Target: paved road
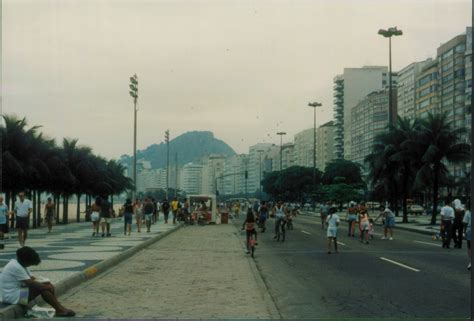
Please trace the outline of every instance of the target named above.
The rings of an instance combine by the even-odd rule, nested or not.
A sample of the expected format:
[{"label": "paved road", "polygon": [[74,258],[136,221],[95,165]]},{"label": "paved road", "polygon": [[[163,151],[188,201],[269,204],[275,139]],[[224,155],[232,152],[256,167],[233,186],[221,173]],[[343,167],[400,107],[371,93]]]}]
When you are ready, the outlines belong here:
[{"label": "paved road", "polygon": [[245,255],[236,228],[230,224],[216,226],[196,226],[184,227],[150,246],[102,275],[71,290],[61,298],[65,305],[76,311],[79,317],[102,319],[142,319],[146,318],[163,319],[235,319],[239,318],[248,319],[258,318],[262,319],[279,318],[278,313],[251,259]]},{"label": "paved road", "polygon": [[[341,227],[339,241],[343,243],[339,247],[340,253],[328,255],[326,251],[326,237],[321,228],[319,218],[304,216],[299,216],[295,221],[293,230],[288,233],[287,242],[283,243],[272,240],[272,221],[266,233],[261,234],[255,260],[258,267],[283,319],[354,317],[375,320],[388,317],[439,318],[443,320],[451,318],[467,319],[470,311],[470,275],[467,269],[467,258],[466,249],[442,249],[439,242],[431,241],[430,237],[411,232],[397,231],[394,241],[376,239],[367,245],[347,236],[347,229],[344,222]],[[394,262],[383,260],[382,257]],[[405,267],[395,264],[402,263]],[[379,227],[377,233],[381,232]]]}]

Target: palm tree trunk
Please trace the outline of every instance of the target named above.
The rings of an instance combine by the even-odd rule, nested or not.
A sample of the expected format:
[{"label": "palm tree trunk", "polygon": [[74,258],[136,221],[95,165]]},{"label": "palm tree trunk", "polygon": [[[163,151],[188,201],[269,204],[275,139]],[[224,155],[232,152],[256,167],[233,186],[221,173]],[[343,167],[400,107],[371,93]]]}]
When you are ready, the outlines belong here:
[{"label": "palm tree trunk", "polygon": [[433,173],[434,173],[433,188],[433,202],[432,215],[430,225],[435,225],[436,223],[437,209],[439,186],[439,172],[438,167],[439,166],[435,165]]},{"label": "palm tree trunk", "polygon": [[67,208],[66,197],[67,196],[63,195],[63,215],[62,222],[63,224],[67,224]]},{"label": "palm tree trunk", "polygon": [[403,210],[403,218],[402,222],[404,223],[408,223],[408,217],[407,219],[408,213],[407,208],[408,190],[408,181],[409,169],[407,164],[406,163],[404,167],[403,180],[403,198],[402,202]]},{"label": "palm tree trunk", "polygon": [[81,194],[78,193],[77,196],[77,207],[76,218],[76,222],[79,223],[80,221],[80,202]]},{"label": "palm tree trunk", "polygon": [[114,198],[112,193],[111,198],[111,206],[113,209],[114,203]]},{"label": "palm tree trunk", "polygon": [[41,224],[41,193],[42,192],[38,191],[37,200],[37,222],[38,228]]},{"label": "palm tree trunk", "polygon": [[55,200],[56,212],[56,223],[59,223],[60,219],[60,195],[58,194],[59,195],[55,195],[54,200]]},{"label": "palm tree trunk", "polygon": [[[16,199],[16,195],[14,191],[12,191],[11,193],[12,207],[11,206],[12,210],[15,204]],[[13,229],[14,227],[14,225],[15,219],[12,218],[10,222],[10,228]]]},{"label": "palm tree trunk", "polygon": [[33,205],[33,228],[36,228],[37,226],[37,210],[36,206],[37,202],[36,195],[36,191],[32,191],[31,197],[33,202],[32,207]]}]

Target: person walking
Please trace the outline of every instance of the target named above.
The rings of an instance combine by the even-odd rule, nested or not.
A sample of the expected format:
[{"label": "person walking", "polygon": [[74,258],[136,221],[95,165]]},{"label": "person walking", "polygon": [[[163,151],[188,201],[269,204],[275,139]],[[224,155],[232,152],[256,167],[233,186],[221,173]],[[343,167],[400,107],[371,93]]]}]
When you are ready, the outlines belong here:
[{"label": "person walking", "polygon": [[458,248],[461,249],[462,247],[463,235],[463,219],[465,212],[464,206],[463,205],[459,199],[455,199],[453,203],[454,211],[454,216],[452,230],[454,244],[454,248]]},{"label": "person walking", "polygon": [[131,199],[128,198],[123,206],[124,230],[124,235],[126,235],[128,231],[128,236],[132,235],[131,234],[131,227],[133,219],[134,209]]},{"label": "person walking", "polygon": [[325,228],[325,225],[326,219],[328,215],[329,211],[329,202],[325,203],[322,203],[320,207],[320,213],[321,223],[321,227],[324,231]]},{"label": "person walking", "polygon": [[369,229],[369,217],[368,213],[366,205],[365,207],[365,202],[361,202],[359,209],[358,219],[359,223],[360,239],[358,240],[363,243],[365,239],[365,244],[369,244],[368,237],[369,237],[368,233]]},{"label": "person walking", "polygon": [[91,218],[93,231],[92,236],[99,236],[100,214],[101,209],[100,206],[101,201],[100,197],[96,197],[95,201],[91,206]]},{"label": "person walking", "polygon": [[173,224],[176,224],[176,219],[178,214],[179,204],[179,203],[176,197],[174,197],[171,203],[171,207],[173,218]]},{"label": "person walking", "polygon": [[440,229],[443,241],[443,243],[442,247],[445,248],[449,249],[450,247],[451,240],[452,236],[452,222],[455,217],[454,209],[450,206],[450,199],[446,198],[445,204],[441,209],[441,218]]},{"label": "person walking", "polygon": [[19,200],[15,204],[14,210],[16,219],[16,226],[18,235],[18,239],[21,247],[24,247],[27,237],[29,225],[29,216],[32,211],[32,205],[31,201],[25,198],[25,192],[23,191],[19,193]]},{"label": "person walking", "polygon": [[140,200],[138,199],[135,200],[134,208],[135,220],[136,218],[137,232],[140,233],[141,233],[141,225],[143,213],[143,206]]},{"label": "person walking", "polygon": [[53,222],[55,215],[55,203],[53,202],[51,197],[49,197],[45,206],[45,219],[47,223],[48,231],[48,233],[51,233],[52,229]]},{"label": "person walking", "polygon": [[[464,232],[467,244],[467,250],[470,261],[472,260],[471,245],[472,233],[471,216],[471,212],[470,210],[466,210],[463,218]],[[470,270],[471,268],[471,262],[468,263],[467,269]],[[468,203],[468,208],[470,208]]]},{"label": "person walking", "polygon": [[328,240],[327,245],[327,253],[331,255],[331,243],[335,243],[334,244],[335,253],[338,253],[337,244],[337,237],[338,227],[340,222],[340,218],[336,212],[336,208],[335,207],[331,207],[329,211],[329,214],[326,220],[327,226],[328,224],[327,232],[327,236]]},{"label": "person walking", "polygon": [[387,239],[388,233],[389,231],[390,235],[390,240],[393,240],[393,229],[395,226],[395,216],[393,212],[388,208],[387,209],[384,205],[380,206],[380,213],[374,221],[376,222],[379,218],[383,217],[384,227],[384,235],[382,238],[383,240]]},{"label": "person walking", "polygon": [[4,240],[4,234],[8,233],[8,219],[9,213],[8,206],[4,203],[4,199],[3,196],[0,196],[0,249],[4,249],[5,245]]},{"label": "person walking", "polygon": [[262,200],[261,205],[258,210],[258,223],[260,230],[261,228],[261,233],[264,233],[266,229],[266,222],[268,218],[268,214],[269,210],[267,206],[265,201],[263,201]]},{"label": "person walking", "polygon": [[147,230],[147,233],[151,233],[150,232],[152,221],[154,208],[153,203],[150,198],[145,198],[144,207],[143,205],[143,210],[145,218],[145,222]]},{"label": "person walking", "polygon": [[157,222],[158,218],[157,216],[158,214],[159,209],[157,201],[156,202],[155,198],[153,198],[151,199],[154,207],[153,214],[153,218],[152,223],[155,224]]},{"label": "person walking", "polygon": [[357,207],[355,202],[351,201],[349,204],[349,206],[347,212],[347,217],[346,217],[348,224],[348,236],[351,237],[355,237],[355,227],[357,219]]},{"label": "person walking", "polygon": [[169,215],[170,205],[167,199],[164,199],[161,205],[161,208],[164,215],[165,224],[169,223],[168,222],[168,219]]},{"label": "person walking", "polygon": [[[101,200],[100,207],[100,219],[102,231],[102,237],[106,236],[109,237],[111,236],[110,230],[110,226],[111,220],[113,216],[113,213],[111,205],[108,201],[108,196],[104,195]],[[106,230],[106,235],[105,233]]]},{"label": "person walking", "polygon": [[44,301],[54,308],[56,317],[71,317],[75,316],[75,311],[66,308],[60,304],[55,293],[55,288],[49,281],[43,282],[33,277],[29,269],[30,266],[36,266],[40,264],[41,260],[37,252],[30,247],[24,246],[16,251],[16,258],[9,261],[2,271],[1,280],[1,286],[3,297],[3,302],[9,304],[19,304],[26,305],[40,295]]}]

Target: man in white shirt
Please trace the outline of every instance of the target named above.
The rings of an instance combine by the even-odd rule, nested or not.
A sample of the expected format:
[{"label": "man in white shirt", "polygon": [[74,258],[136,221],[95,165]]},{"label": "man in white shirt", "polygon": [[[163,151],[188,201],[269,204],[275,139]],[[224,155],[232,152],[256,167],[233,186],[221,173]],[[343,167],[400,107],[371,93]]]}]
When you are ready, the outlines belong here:
[{"label": "man in white shirt", "polygon": [[39,265],[41,261],[37,252],[32,248],[24,246],[16,251],[16,259],[13,259],[3,268],[1,278],[1,286],[3,294],[3,302],[9,304],[20,304],[25,305],[34,299],[39,295],[56,310],[56,316],[71,317],[75,315],[75,312],[62,306],[58,301],[55,294],[53,285],[48,281],[40,281],[33,277],[28,268],[30,266]]},{"label": "man in white shirt", "polygon": [[29,216],[32,210],[32,205],[31,201],[25,198],[25,193],[20,191],[19,196],[19,200],[15,204],[14,212],[15,212],[16,225],[20,246],[24,246],[27,238],[27,234],[29,225]]},{"label": "man in white shirt", "polygon": [[[465,214],[463,219],[464,231],[466,238],[468,255],[471,260],[472,253],[471,252],[471,237],[472,239],[471,230],[471,211],[466,209]],[[470,270],[471,268],[471,264],[470,262],[467,268]]]},{"label": "man in white shirt", "polygon": [[441,221],[440,230],[441,234],[443,237],[443,248],[445,248],[449,249],[450,247],[451,240],[452,236],[452,223],[455,216],[455,214],[454,210],[451,206],[451,203],[449,199],[446,199],[445,204],[441,209]]}]

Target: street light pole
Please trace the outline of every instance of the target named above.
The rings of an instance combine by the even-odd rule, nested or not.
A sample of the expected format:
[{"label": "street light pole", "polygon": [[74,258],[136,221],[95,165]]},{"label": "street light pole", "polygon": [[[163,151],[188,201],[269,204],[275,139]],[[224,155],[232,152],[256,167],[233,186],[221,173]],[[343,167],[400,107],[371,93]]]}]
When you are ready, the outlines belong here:
[{"label": "street light pole", "polygon": [[136,169],[137,161],[136,153],[137,131],[137,111],[138,89],[138,78],[136,74],[134,74],[130,79],[130,83],[129,85],[130,89],[129,93],[132,98],[133,98],[134,106],[134,130],[133,153],[133,180],[134,186],[133,191],[132,198],[136,198],[137,182],[137,173]]},{"label": "street light pole", "polygon": [[322,104],[317,102],[312,102],[314,103],[308,103],[308,106],[313,108],[314,110],[314,124],[313,143],[313,183],[315,186],[316,182],[316,108],[322,106]]},{"label": "street light pole", "polygon": [[261,161],[261,156],[264,151],[262,150],[257,150],[257,151],[259,155],[259,189],[260,195],[262,191],[261,188],[262,184],[261,186],[261,168],[262,170]]},{"label": "street light pole", "polygon": [[392,36],[400,36],[403,34],[402,30],[398,30],[397,27],[391,27],[386,30],[382,29],[379,29],[378,34],[381,35],[386,38],[389,38],[389,124],[393,124],[394,120],[394,112],[392,94],[392,68],[391,47],[391,40]]},{"label": "street light pole", "polygon": [[167,148],[167,159],[166,176],[166,198],[168,201],[169,185],[169,130],[166,130],[165,133],[165,140]]},{"label": "street light pole", "polygon": [[280,172],[282,169],[282,136],[287,134],[285,133],[287,132],[279,132],[276,134],[280,136]]}]

